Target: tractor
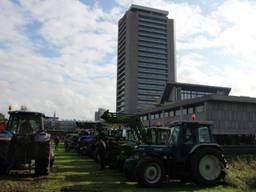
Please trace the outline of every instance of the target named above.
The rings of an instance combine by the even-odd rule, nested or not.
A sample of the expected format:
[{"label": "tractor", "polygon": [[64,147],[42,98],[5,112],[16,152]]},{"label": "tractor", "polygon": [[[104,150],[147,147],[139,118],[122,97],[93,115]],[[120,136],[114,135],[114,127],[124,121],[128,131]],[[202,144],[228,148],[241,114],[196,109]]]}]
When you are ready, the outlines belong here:
[{"label": "tractor", "polygon": [[154,145],[143,144],[136,147],[131,156],[125,161],[124,168],[125,175],[129,178],[138,182],[141,186],[148,187],[156,187],[160,186],[163,180],[167,175],[169,179],[179,179],[183,181],[189,180],[194,182],[199,185],[208,186],[215,185],[225,177],[226,161],[224,157],[222,148],[217,144],[214,141],[211,131],[212,122],[190,121],[185,121],[181,120],[171,123],[169,126],[171,130],[168,138],[165,137],[162,144]]},{"label": "tractor", "polygon": [[140,143],[144,143],[147,136],[143,125],[138,115],[126,114],[109,112],[107,109],[101,117],[107,123],[113,125],[118,125],[118,128],[109,128],[112,126],[109,126],[107,136],[105,141],[107,145],[106,159],[107,163],[111,168],[118,169],[122,170],[125,159],[130,156],[133,149],[136,145]]},{"label": "tractor", "polygon": [[66,152],[69,152],[77,148],[76,147],[79,137],[79,134],[77,133],[70,133],[66,135],[64,141],[64,147]]},{"label": "tractor", "polygon": [[116,129],[116,132],[119,132],[120,138],[118,139],[109,138],[107,142],[107,162],[111,168],[123,170],[123,165],[125,161],[132,153],[135,147],[140,144],[149,144],[153,145],[156,144],[160,144],[163,139],[160,137],[166,137],[170,131],[170,129],[165,127],[150,127],[146,129],[142,123],[139,115],[126,114],[118,113],[112,113],[108,111],[105,111],[101,118],[105,120],[105,122],[119,125],[120,128]]},{"label": "tractor", "polygon": [[52,166],[54,159],[54,155],[50,145],[50,135],[46,132],[44,124],[45,120],[45,115],[41,113],[37,112],[17,111],[10,111],[6,130],[0,132],[0,175],[6,174],[8,171],[19,168],[21,165],[25,165],[27,164],[31,167],[33,159],[35,162],[35,175],[37,176],[48,175],[50,166]]}]

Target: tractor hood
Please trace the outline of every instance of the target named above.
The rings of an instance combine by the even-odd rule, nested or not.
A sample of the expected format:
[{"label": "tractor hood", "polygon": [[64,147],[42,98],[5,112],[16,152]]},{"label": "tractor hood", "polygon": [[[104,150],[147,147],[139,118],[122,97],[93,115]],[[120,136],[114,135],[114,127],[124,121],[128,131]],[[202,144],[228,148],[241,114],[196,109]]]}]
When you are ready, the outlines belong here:
[{"label": "tractor hood", "polygon": [[160,152],[158,153],[164,152],[168,152],[170,151],[170,147],[167,145],[148,145],[144,144],[142,145],[138,145],[136,149],[136,151],[141,152]]},{"label": "tractor hood", "polygon": [[133,155],[129,158],[136,160],[137,160],[141,159],[147,156],[153,156],[157,157],[161,159],[171,159],[173,157],[172,152],[172,148],[170,146],[166,145],[141,145],[137,146],[133,153]]},{"label": "tractor hood", "polygon": [[94,135],[85,135],[80,137],[79,137],[78,141],[80,142],[87,143],[91,143],[96,141],[96,136]]}]

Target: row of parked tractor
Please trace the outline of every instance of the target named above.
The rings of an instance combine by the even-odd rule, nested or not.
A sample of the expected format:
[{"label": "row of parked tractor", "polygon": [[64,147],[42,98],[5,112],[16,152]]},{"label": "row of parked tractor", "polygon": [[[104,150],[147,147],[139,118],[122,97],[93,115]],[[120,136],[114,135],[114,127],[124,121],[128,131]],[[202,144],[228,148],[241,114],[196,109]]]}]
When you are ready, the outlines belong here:
[{"label": "row of parked tractor", "polygon": [[101,168],[107,167],[123,171],[125,175],[129,180],[136,181],[141,185],[145,187],[155,187],[160,186],[163,181],[167,179],[183,180],[194,182],[199,185],[209,186],[217,184],[223,180],[225,176],[226,166],[226,162],[223,150],[221,146],[214,142],[213,136],[211,132],[212,123],[193,120],[194,121],[178,121],[171,123],[165,127],[151,127],[145,128],[142,123],[139,116],[114,113],[107,111],[102,115],[102,119],[106,122],[100,123],[93,127],[81,130],[79,134],[77,133],[68,134],[65,139],[65,151],[75,150],[81,155],[85,155],[90,157],[101,164]]}]

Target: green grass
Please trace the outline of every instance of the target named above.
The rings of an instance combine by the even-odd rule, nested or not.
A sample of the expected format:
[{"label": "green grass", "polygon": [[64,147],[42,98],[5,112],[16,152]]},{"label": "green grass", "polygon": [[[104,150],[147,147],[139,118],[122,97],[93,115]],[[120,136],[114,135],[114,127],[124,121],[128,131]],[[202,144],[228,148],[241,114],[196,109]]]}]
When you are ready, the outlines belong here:
[{"label": "green grass", "polygon": [[0,192],[28,192],[32,191],[41,192],[79,192],[83,191],[88,192],[112,192],[116,191],[125,192],[151,192],[156,191],[161,192],[174,191],[181,192],[185,191],[206,192],[233,191],[238,188],[233,185],[234,187],[221,185],[213,188],[200,188],[190,183],[171,182],[162,184],[164,185],[160,188],[154,189],[147,189],[139,187],[136,182],[128,182],[121,172],[113,170],[107,169],[103,171],[99,171],[99,165],[89,158],[79,156],[75,153],[65,153],[62,147],[56,153],[56,160],[49,176],[45,177],[36,178],[32,175],[28,173],[24,173],[2,177],[0,177]]},{"label": "green grass", "polygon": [[237,189],[243,191],[256,191],[256,160],[242,160],[238,158],[238,159],[233,160],[232,163],[229,164],[229,170],[227,175],[226,178],[225,177],[227,183]]}]

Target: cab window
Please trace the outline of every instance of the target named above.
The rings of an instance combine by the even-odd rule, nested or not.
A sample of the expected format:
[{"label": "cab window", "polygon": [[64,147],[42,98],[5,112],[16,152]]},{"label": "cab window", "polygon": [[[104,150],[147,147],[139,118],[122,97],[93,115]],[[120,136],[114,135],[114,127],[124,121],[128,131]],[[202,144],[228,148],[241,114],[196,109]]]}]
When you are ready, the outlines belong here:
[{"label": "cab window", "polygon": [[19,116],[14,116],[10,119],[10,123],[8,129],[13,132],[19,134],[30,134],[34,133],[39,130],[40,130],[41,123],[40,122],[40,117],[32,117],[25,115],[17,115]]},{"label": "cab window", "polygon": [[168,143],[169,135],[170,135],[170,131],[168,130],[159,130],[159,139],[158,144],[163,145],[164,145]]},{"label": "cab window", "polygon": [[178,140],[180,131],[180,127],[178,126],[176,126],[172,128],[171,131],[170,144],[175,145],[179,144],[178,143]]},{"label": "cab window", "polygon": [[194,136],[193,138],[194,133],[193,135],[193,129],[191,127],[187,127],[185,133],[184,138],[185,136],[184,140],[184,144],[193,144],[194,142],[194,138],[193,140]]},{"label": "cab window", "polygon": [[198,130],[198,137],[199,143],[208,143],[212,142],[210,140],[209,127],[205,126],[201,126],[203,127],[199,127]]}]

